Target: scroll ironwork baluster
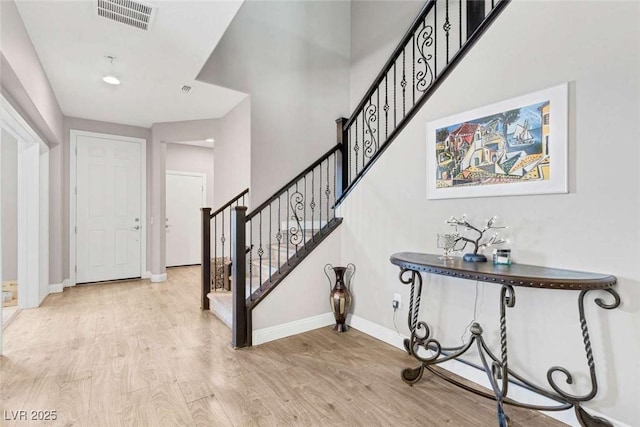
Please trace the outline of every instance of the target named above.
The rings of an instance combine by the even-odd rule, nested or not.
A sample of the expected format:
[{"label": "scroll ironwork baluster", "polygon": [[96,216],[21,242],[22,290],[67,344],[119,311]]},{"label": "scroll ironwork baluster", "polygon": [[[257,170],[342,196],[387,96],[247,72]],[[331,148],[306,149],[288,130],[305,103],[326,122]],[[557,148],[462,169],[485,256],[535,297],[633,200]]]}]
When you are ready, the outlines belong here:
[{"label": "scroll ironwork baluster", "polygon": [[437,27],[438,29],[437,22],[437,7],[434,7],[434,23],[433,28],[435,29],[434,32],[434,52],[433,56],[434,68],[434,78],[435,80],[435,75],[437,75],[437,45],[438,47],[437,40],[437,33],[438,35]]},{"label": "scroll ironwork baluster", "polygon": [[280,273],[281,269],[281,243],[282,239],[281,222],[281,196],[279,196],[278,199],[278,233],[276,234],[276,238],[278,242],[278,273]]},{"label": "scroll ironwork baluster", "polygon": [[337,199],[337,172],[338,168],[337,161],[337,154],[334,153],[333,157],[334,159],[334,197],[333,216],[334,220],[336,216],[336,212],[335,203]]}]

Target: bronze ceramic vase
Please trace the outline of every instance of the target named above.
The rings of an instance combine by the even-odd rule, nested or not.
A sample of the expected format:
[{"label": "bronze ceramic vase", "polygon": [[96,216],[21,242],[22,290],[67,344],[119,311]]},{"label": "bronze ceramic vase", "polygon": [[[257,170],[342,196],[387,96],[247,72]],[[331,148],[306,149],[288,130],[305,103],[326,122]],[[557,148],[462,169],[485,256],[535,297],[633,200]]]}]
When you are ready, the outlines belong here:
[{"label": "bronze ceramic vase", "polygon": [[[355,266],[349,263],[347,267],[337,267],[327,264],[325,267],[325,274],[329,278],[330,288],[330,297],[329,302],[336,321],[334,330],[338,332],[346,332],[349,328],[345,323],[347,314],[350,308],[352,300],[350,289],[350,282],[355,272]],[[335,285],[331,286],[331,279],[328,273],[329,270],[333,270],[335,277]]]}]

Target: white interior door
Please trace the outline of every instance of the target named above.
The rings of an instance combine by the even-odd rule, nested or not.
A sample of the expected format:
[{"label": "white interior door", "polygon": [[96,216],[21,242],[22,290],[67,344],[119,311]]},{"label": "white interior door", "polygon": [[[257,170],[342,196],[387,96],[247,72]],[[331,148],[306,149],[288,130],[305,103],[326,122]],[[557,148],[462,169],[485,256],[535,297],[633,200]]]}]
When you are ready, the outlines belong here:
[{"label": "white interior door", "polygon": [[77,214],[76,256],[77,270],[76,283],[83,283],[141,277],[142,221],[141,193],[142,187],[141,154],[142,150],[141,143],[121,140],[116,137],[77,135],[77,194],[76,198]]},{"label": "white interior door", "polygon": [[166,178],[166,261],[167,267],[176,266],[200,264],[201,232],[201,207],[206,206],[206,176],[202,174],[196,174],[167,171]]}]

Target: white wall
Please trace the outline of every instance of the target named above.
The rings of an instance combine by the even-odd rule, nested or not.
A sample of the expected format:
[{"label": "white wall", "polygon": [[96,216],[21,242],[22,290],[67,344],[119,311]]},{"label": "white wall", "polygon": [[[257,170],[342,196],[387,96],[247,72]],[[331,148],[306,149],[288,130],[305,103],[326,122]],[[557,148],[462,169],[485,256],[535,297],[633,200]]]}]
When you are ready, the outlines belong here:
[{"label": "white wall", "polygon": [[[640,215],[640,183],[635,172],[640,149],[634,136],[640,134],[640,26],[640,3],[633,2],[566,2],[537,2],[512,2],[341,206],[343,262],[352,261],[358,268],[358,281],[369,284],[366,290],[355,292],[355,315],[393,330],[391,303],[393,293],[402,293],[403,301],[398,317],[401,333],[409,334],[406,324],[408,289],[398,281],[398,268],[389,263],[389,255],[401,251],[436,252],[436,233],[449,230],[443,220],[466,212],[472,219],[483,219],[496,214],[510,227],[515,262],[615,274],[623,306],[613,311],[602,310],[593,303],[594,296],[587,296],[587,313],[600,388],[596,399],[584,405],[632,426],[640,419],[640,334],[640,270],[640,229],[634,224]],[[431,120],[565,82],[570,82],[569,161],[570,194],[430,201],[426,200],[426,123]],[[545,373],[553,365],[564,366],[576,374],[575,393],[587,391],[587,368],[578,319],[576,292],[517,288],[517,306],[508,312],[511,366],[541,384],[547,384]],[[448,345],[459,344],[462,333],[472,319],[475,283],[428,276],[429,283],[423,294],[423,317],[433,326],[432,332]],[[493,348],[497,348],[498,286],[479,285],[479,319]],[[355,66],[351,81],[358,80],[360,71]]]},{"label": "white wall", "polygon": [[2,191],[1,207],[2,211],[2,245],[3,249],[2,264],[2,270],[3,274],[2,281],[16,281],[18,276],[17,272],[18,264],[17,255],[18,247],[17,224],[17,213],[18,199],[17,194],[18,186],[17,182],[18,178],[18,144],[15,138],[2,128],[2,140],[0,149],[2,150],[2,163],[1,167],[2,173],[1,179]]},{"label": "white wall", "polygon": [[[224,118],[220,119],[220,132],[216,135],[214,149],[214,172],[215,176],[214,185],[213,203],[211,207],[215,210],[246,189],[250,187],[251,167],[251,108],[250,99],[247,98],[227,114]],[[250,198],[246,198],[247,206]]]},{"label": "white wall", "polygon": [[336,143],[334,120],[348,112],[349,74],[349,1],[268,1],[249,1],[244,3],[199,75],[197,79],[248,93],[251,97],[251,202],[253,206],[269,197],[273,192],[292,178]]}]

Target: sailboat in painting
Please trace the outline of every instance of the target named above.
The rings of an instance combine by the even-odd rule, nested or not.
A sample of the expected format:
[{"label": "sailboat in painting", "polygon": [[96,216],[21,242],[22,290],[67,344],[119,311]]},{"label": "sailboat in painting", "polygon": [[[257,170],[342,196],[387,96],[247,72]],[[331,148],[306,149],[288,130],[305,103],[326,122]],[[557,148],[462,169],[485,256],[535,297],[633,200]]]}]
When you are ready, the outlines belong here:
[{"label": "sailboat in painting", "polygon": [[518,123],[516,125],[516,129],[513,134],[510,142],[509,140],[509,146],[522,146],[534,144],[535,140],[529,129],[529,121],[526,119],[522,125]]}]

